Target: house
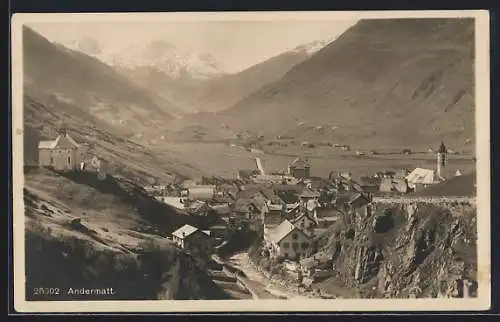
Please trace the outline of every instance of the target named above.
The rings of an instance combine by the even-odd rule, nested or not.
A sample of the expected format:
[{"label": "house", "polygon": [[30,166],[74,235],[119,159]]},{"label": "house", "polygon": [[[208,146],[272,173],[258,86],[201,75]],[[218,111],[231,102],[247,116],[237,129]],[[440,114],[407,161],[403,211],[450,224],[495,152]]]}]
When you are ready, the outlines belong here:
[{"label": "house", "polygon": [[186,204],[186,211],[191,214],[201,216],[207,216],[212,210],[211,208],[206,202],[198,200],[196,200]]},{"label": "house", "polygon": [[241,219],[252,220],[257,219],[260,215],[262,210],[258,208],[251,198],[238,198],[232,206],[232,211],[234,216]]},{"label": "house", "polygon": [[306,205],[311,201],[318,201],[320,194],[318,191],[314,191],[314,190],[308,187],[305,187],[299,196],[300,202],[302,205]]},{"label": "house", "polygon": [[225,224],[217,224],[217,223],[210,226],[211,237],[217,240],[221,240],[225,238],[226,238],[228,231],[227,225]]},{"label": "house", "polygon": [[378,178],[366,176],[359,178],[359,184],[364,192],[369,192],[373,193],[379,191],[379,187],[382,181]]},{"label": "house", "polygon": [[190,200],[198,200],[209,201],[214,199],[216,195],[216,186],[214,185],[196,185],[198,186],[193,186],[188,188],[188,196]]},{"label": "house", "polygon": [[403,149],[401,152],[402,154],[407,155],[411,155],[412,153],[411,149]]},{"label": "house", "polygon": [[81,167],[81,163],[83,159],[82,150],[79,144],[66,132],[58,136],[55,140],[47,141],[40,141],[38,145],[38,151],[39,167],[48,167],[62,171],[73,171],[77,170]]},{"label": "house", "polygon": [[433,184],[437,181],[437,179],[435,175],[435,171],[431,169],[416,168],[416,169],[411,172],[406,178],[408,185],[410,189],[416,190],[416,187],[419,186],[426,187]]},{"label": "house", "polygon": [[266,247],[269,251],[271,257],[283,259],[288,259],[297,260],[308,254],[310,247],[310,241],[308,236],[289,221],[285,220],[278,226],[276,228],[265,231],[264,236]]},{"label": "house", "polygon": [[408,191],[408,186],[407,182],[405,178],[395,177],[393,180],[394,189],[398,192],[401,193],[407,193]]},{"label": "house", "polygon": [[294,204],[286,204],[286,208],[287,218],[294,218],[298,216],[303,208],[300,205],[300,203],[296,203]]},{"label": "house", "polygon": [[178,209],[185,209],[186,207],[186,199],[181,197],[165,196],[157,196],[156,199],[162,202]]},{"label": "house", "polygon": [[304,211],[297,217],[289,221],[293,224],[293,225],[303,231],[306,235],[310,237],[312,236],[314,231],[313,231],[316,226],[317,228],[317,222],[314,214],[310,213],[311,212]]},{"label": "house", "polygon": [[299,157],[300,158],[296,158],[293,162],[289,164],[288,169],[288,174],[296,178],[308,178],[310,175],[310,171],[311,165],[308,159],[303,159]]},{"label": "house", "polygon": [[302,259],[299,263],[303,276],[310,277],[314,276],[317,271],[326,270],[330,270],[331,272],[332,266],[332,257],[323,252],[319,252],[314,255],[310,257]]},{"label": "house", "polygon": [[254,177],[258,174],[259,174],[259,170],[256,169],[252,170],[248,170],[242,169],[244,170],[239,170],[237,174],[237,178],[241,180],[248,180]]},{"label": "house", "polygon": [[342,145],[340,146],[343,151],[350,151],[351,149],[350,145]]},{"label": "house", "polygon": [[391,192],[395,192],[404,193],[408,192],[408,184],[405,178],[396,177],[392,178],[388,177],[386,178],[382,178],[381,181],[379,189],[380,192],[384,192],[386,193]]},{"label": "house", "polygon": [[329,175],[329,179],[332,181],[336,191],[341,192],[351,191],[352,189],[351,174],[349,173],[340,173],[336,174],[332,171]]},{"label": "house", "polygon": [[202,231],[197,228],[190,225],[185,225],[172,233],[172,239],[177,246],[183,249],[192,253],[203,254],[209,255],[213,249],[213,241],[209,231]]},{"label": "house", "polygon": [[365,216],[369,216],[372,214],[371,197],[361,193],[357,193],[353,195],[352,195],[350,199],[348,200],[347,205],[351,210],[357,212],[355,213],[361,214]]},{"label": "house", "polygon": [[327,228],[333,224],[340,218],[342,214],[340,210],[335,207],[318,207],[320,208],[316,208],[316,217],[317,227],[320,228]]},{"label": "house", "polygon": [[184,180],[181,185],[182,189],[186,190],[186,191],[191,187],[193,187],[197,185],[196,181],[195,180],[187,179],[189,180]]},{"label": "house", "polygon": [[273,204],[280,204],[284,203],[282,199],[276,194],[275,193],[273,189],[269,188],[262,188],[260,191],[261,194],[266,202],[269,202]]},{"label": "house", "polygon": [[212,209],[218,217],[226,222],[227,222],[230,216],[231,212],[231,207],[227,204],[221,204],[219,205],[215,205],[211,206]]},{"label": "house", "polygon": [[284,184],[286,185],[274,185],[273,188],[275,194],[282,200],[286,203],[288,207],[292,207],[289,205],[294,205],[298,203],[299,201],[299,196],[301,192],[303,189],[303,185],[299,184],[293,185]]},{"label": "house", "polygon": [[349,201],[355,193],[349,192],[341,192],[336,195],[336,198],[334,203],[333,206],[334,207],[340,211],[342,212],[346,212],[347,210],[347,206]]},{"label": "house", "polygon": [[265,230],[274,228],[281,224],[286,218],[286,206],[282,204],[276,205],[277,204],[265,203],[262,209],[262,219],[264,228],[264,232]]},{"label": "house", "polygon": [[103,161],[96,156],[94,156],[91,158],[86,160],[82,160],[81,163],[80,170],[84,171],[93,172],[99,172],[101,169],[101,165],[103,165]]},{"label": "house", "polygon": [[400,170],[394,173],[393,177],[396,179],[405,179],[408,175],[410,172],[409,170],[404,168],[405,169],[400,169]]}]

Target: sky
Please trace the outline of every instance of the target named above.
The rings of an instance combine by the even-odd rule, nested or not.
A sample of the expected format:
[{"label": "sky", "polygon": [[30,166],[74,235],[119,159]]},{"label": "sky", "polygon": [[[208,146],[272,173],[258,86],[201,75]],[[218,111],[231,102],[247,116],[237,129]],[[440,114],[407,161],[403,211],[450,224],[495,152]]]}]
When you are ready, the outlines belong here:
[{"label": "sky", "polygon": [[236,21],[176,21],[126,22],[120,21],[104,22],[100,21],[88,22],[45,22],[31,23],[27,25],[51,41],[64,44],[85,38],[90,38],[98,41],[103,51],[113,51],[133,45],[140,45],[159,40],[168,42],[182,49],[209,53],[217,59],[223,69],[227,72],[235,72],[239,71],[303,44],[319,40],[335,39],[356,22],[356,20],[327,20],[271,21]]}]

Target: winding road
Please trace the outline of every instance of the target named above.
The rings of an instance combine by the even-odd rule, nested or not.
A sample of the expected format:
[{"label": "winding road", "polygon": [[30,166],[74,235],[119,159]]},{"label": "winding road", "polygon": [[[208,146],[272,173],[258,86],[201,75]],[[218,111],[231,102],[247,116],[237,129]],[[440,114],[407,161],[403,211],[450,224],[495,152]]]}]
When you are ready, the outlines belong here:
[{"label": "winding road", "polygon": [[309,299],[309,297],[298,293],[299,292],[292,292],[274,284],[266,277],[256,269],[254,267],[251,263],[247,253],[238,253],[229,258],[228,263],[229,264],[239,269],[245,273],[248,279],[252,282],[252,286],[259,289],[260,291],[264,291],[270,294],[275,298],[288,299]]}]

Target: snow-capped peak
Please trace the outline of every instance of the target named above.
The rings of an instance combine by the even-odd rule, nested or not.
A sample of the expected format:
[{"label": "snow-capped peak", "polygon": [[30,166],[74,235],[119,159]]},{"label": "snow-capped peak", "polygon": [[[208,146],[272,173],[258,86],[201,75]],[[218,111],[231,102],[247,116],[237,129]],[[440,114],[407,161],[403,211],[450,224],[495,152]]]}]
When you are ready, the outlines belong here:
[{"label": "snow-capped peak", "polygon": [[181,49],[170,43],[163,41],[153,41],[145,45],[131,45],[125,48],[113,49],[102,48],[96,41],[87,38],[77,41],[71,41],[64,45],[71,49],[80,51],[99,59],[107,64],[118,67],[136,68],[141,67],[154,67],[172,77],[177,78],[186,76],[197,79],[203,79],[215,77],[224,74],[218,63],[214,57],[208,53],[198,52]]},{"label": "snow-capped peak", "polygon": [[304,51],[307,55],[311,55],[317,52],[326,46],[334,40],[331,39],[328,39],[324,40],[320,40],[305,44],[298,46],[292,50],[294,51],[293,52],[299,53]]}]

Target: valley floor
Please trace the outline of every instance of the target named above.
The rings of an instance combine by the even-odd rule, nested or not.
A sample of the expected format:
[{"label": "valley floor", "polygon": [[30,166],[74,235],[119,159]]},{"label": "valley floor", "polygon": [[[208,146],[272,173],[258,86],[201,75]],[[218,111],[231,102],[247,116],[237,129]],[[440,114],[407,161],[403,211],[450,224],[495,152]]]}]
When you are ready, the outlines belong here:
[{"label": "valley floor", "polygon": [[[272,172],[286,170],[288,164],[298,156],[308,157],[312,162],[311,175],[323,177],[327,177],[331,171],[351,172],[357,176],[372,174],[381,170],[406,168],[412,170],[417,167],[434,169],[436,165],[436,156],[432,153],[416,153],[412,155],[406,156],[394,151],[389,151],[385,154],[375,155],[357,156],[354,151],[343,151],[329,147],[320,147],[312,149],[292,148],[265,148],[262,153],[252,153],[239,146],[231,146],[223,143],[201,142],[165,142],[155,148],[159,158],[171,159],[174,154],[178,159],[190,164],[202,174],[210,176],[215,175],[226,177],[235,177],[240,169],[256,169],[255,157],[261,158],[267,171]],[[450,156],[448,163],[450,168],[459,169],[464,173],[470,172],[475,167],[470,154]]]}]

